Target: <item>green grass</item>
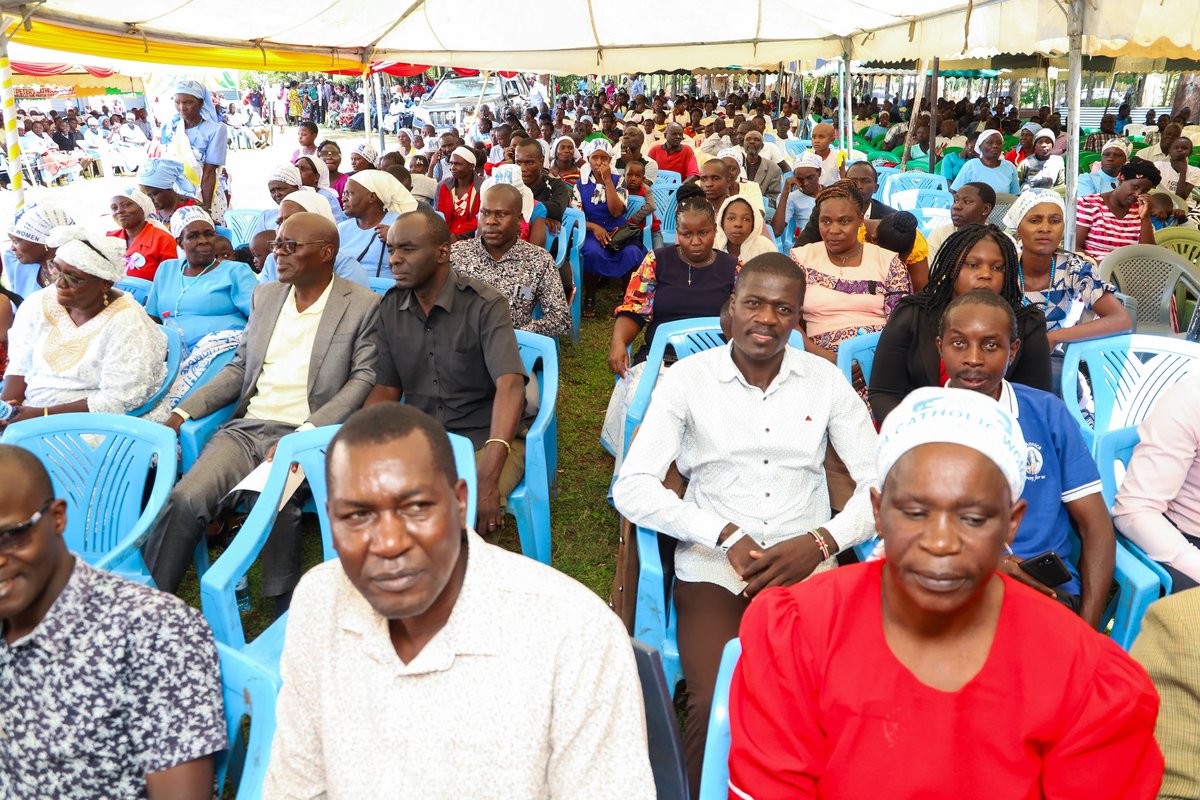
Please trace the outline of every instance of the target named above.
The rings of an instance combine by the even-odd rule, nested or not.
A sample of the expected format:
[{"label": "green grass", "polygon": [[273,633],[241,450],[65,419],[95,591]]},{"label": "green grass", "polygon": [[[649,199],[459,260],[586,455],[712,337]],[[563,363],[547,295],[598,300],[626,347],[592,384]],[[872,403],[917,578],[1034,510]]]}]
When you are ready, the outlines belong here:
[{"label": "green grass", "polygon": [[[580,344],[574,345],[565,337],[560,344],[560,383],[558,401],[558,495],[551,500],[553,567],[573,577],[606,600],[610,594],[615,570],[618,531],[616,512],[606,500],[614,462],[600,444],[599,436],[615,380],[606,363],[613,323],[610,311],[620,297],[615,284],[602,288],[597,299],[598,317],[582,320]],[[253,638],[271,622],[272,609],[260,596],[260,566],[256,563],[249,572],[251,595],[255,599],[253,608],[242,616],[247,638]],[[318,523],[312,515],[304,515],[302,553],[305,570],[321,562],[322,554]],[[199,608],[199,588],[194,571],[190,570],[178,593],[187,602]],[[500,545],[519,552],[515,521],[507,516]],[[210,561],[215,561],[223,548],[210,548]]]}]

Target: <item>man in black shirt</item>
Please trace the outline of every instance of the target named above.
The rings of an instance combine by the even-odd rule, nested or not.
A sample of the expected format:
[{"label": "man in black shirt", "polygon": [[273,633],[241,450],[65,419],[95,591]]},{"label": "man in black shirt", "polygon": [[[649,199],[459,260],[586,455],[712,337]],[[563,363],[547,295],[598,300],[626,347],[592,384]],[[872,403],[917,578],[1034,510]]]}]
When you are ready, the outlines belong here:
[{"label": "man in black shirt", "polygon": [[397,283],[380,302],[376,342],[378,350],[377,381],[364,405],[401,399],[434,417],[449,431],[471,439],[476,452],[479,496],[476,531],[494,543],[501,531],[505,499],[524,475],[524,432],[533,417],[526,410],[525,373],[506,300],[495,288],[481,281],[455,273],[450,267],[451,241],[447,224],[435,211],[420,209],[403,215],[392,224],[387,236],[389,266]]},{"label": "man in black shirt", "polygon": [[547,229],[556,233],[561,225],[563,213],[570,205],[572,197],[572,188],[564,181],[545,172],[543,151],[537,140],[528,138],[521,141],[515,148],[514,157],[516,164],[520,167],[523,181],[531,191],[535,199],[545,205],[547,213]]}]

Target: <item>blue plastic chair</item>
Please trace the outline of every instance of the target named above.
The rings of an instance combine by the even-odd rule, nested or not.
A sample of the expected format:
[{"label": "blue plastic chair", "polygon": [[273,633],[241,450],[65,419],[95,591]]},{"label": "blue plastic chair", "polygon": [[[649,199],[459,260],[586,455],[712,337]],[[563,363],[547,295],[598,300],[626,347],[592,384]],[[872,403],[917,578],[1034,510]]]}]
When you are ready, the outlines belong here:
[{"label": "blue plastic chair", "polygon": [[219,658],[229,748],[218,755],[216,762],[216,773],[219,797],[225,797],[227,789],[237,800],[257,800],[261,795],[276,725],[275,704],[281,685],[280,677],[232,648],[218,642],[216,646]]},{"label": "blue plastic chair", "polygon": [[660,232],[666,245],[674,244],[676,237],[676,210],[678,185],[664,185],[660,183],[652,187],[656,206],[655,217],[660,221]]},{"label": "blue plastic chair", "polygon": [[944,176],[918,172],[907,172],[901,173],[897,171],[889,173],[880,177],[880,189],[881,201],[890,205],[890,198],[894,192],[909,189],[916,189],[939,190],[948,193],[949,187]]},{"label": "blue plastic chair", "polygon": [[[645,202],[645,198],[631,194],[627,199],[626,211],[621,221],[625,222],[644,206]],[[652,217],[643,221],[643,247],[648,252],[653,251],[653,244],[651,232],[652,226]]]},{"label": "blue plastic chair", "polygon": [[[277,678],[287,615],[281,616],[251,642],[246,641],[235,592],[235,585],[254,563],[266,542],[278,513],[279,503],[292,464],[299,464],[304,471],[307,484],[313,497],[322,537],[323,559],[327,561],[336,557],[326,508],[325,455],[330,442],[340,426],[331,425],[291,434],[281,439],[265,486],[233,540],[200,581],[201,607],[217,642],[232,648],[253,662],[267,669]],[[467,481],[469,489],[467,515],[473,520],[477,500],[474,450],[469,440],[450,434],[459,475]]]},{"label": "blue plastic chair", "polygon": [[[1135,448],[1139,442],[1137,426],[1129,426],[1097,435],[1095,444],[1096,458],[1101,478],[1102,493],[1106,507],[1111,510],[1114,506],[1123,475],[1119,478],[1117,474],[1117,463],[1121,464],[1123,471],[1127,469]],[[1126,537],[1118,533],[1118,539],[1135,558],[1151,570],[1159,580],[1161,596],[1170,595],[1173,585],[1173,579],[1160,563],[1152,559],[1141,548]]]},{"label": "blue plastic chair", "polygon": [[889,205],[901,210],[912,212],[922,208],[932,208],[949,210],[953,203],[953,197],[950,193],[926,188],[906,188],[904,189],[895,189],[891,192]]},{"label": "blue plastic chair", "polygon": [[242,209],[227,209],[225,213],[225,222],[232,232],[231,242],[235,248],[244,245],[249,244],[254,227],[262,214],[263,209]]},{"label": "blue plastic chair", "polygon": [[729,795],[729,781],[728,758],[731,745],[731,731],[729,717],[729,694],[732,677],[742,651],[740,640],[736,638],[727,643],[723,651],[713,695],[704,753],[699,800],[725,800]]},{"label": "blue plastic chair", "polygon": [[152,411],[166,395],[178,376],[182,361],[183,343],[180,333],[172,328],[163,326],[159,329],[166,335],[167,348],[166,369],[163,384],[139,407],[126,412],[128,416],[140,417]]},{"label": "blue plastic chair", "polygon": [[[64,536],[68,548],[92,565],[146,585],[153,585],[139,548],[165,503],[175,480],[175,436],[168,427],[129,416],[94,413],[71,413],[47,416],[15,423],[6,428],[0,441],[25,448],[35,454],[49,472],[57,496],[67,501],[67,524]],[[142,502],[149,484],[149,497]]]},{"label": "blue plastic chair", "polygon": [[919,231],[928,238],[934,229],[953,222],[948,209],[936,208],[917,208],[910,212],[916,217]]},{"label": "blue plastic chair", "polygon": [[860,333],[855,336],[842,342],[838,348],[837,365],[849,382],[853,383],[852,372],[853,363],[857,362],[865,380],[869,384],[876,350],[881,336],[881,332]]},{"label": "blue plastic chair", "polygon": [[[639,561],[639,570],[634,628],[634,638],[659,650],[667,683],[672,695],[682,675],[678,652],[675,613],[660,551],[658,532],[638,526],[636,532]],[[626,453],[635,430],[642,422],[661,369],[667,344],[672,345],[677,359],[725,344],[717,316],[665,323],[657,329],[638,387],[626,416],[624,433]],[[793,330],[788,344],[803,350],[803,334]]]},{"label": "blue plastic chair", "polygon": [[670,185],[677,186],[681,184],[682,180],[681,174],[677,172],[668,170],[659,170],[657,178],[654,185],[657,186],[661,185],[666,186]]},{"label": "blue plastic chair", "polygon": [[127,276],[113,285],[115,288],[130,295],[135,300],[144,307],[151,289],[153,285],[152,281],[131,276]]},{"label": "blue plastic chair", "polygon": [[[1130,334],[1070,344],[1066,351],[1061,378],[1061,394],[1072,417],[1079,425],[1086,441],[1095,455],[1094,439],[1097,434],[1141,423],[1148,415],[1163,392],[1200,368],[1200,344],[1159,336]],[[1094,404],[1094,423],[1089,423],[1080,409],[1080,363],[1087,364],[1087,381]]]},{"label": "blue plastic chair", "polygon": [[381,277],[368,277],[370,287],[376,294],[383,295],[396,285],[395,278],[390,276],[385,276]]},{"label": "blue plastic chair", "polygon": [[[179,462],[181,475],[195,463],[203,448],[220,427],[232,418],[237,408],[236,401],[206,416],[187,420],[181,426],[179,432]],[[237,350],[231,350],[214,358],[198,381],[189,390],[185,398],[209,381],[226,365],[234,359]]]},{"label": "blue plastic chair", "polygon": [[557,400],[559,385],[557,346],[552,338],[525,331],[515,331],[525,370],[537,378],[540,402],[538,413],[526,435],[525,474],[507,498],[507,510],[516,520],[523,553],[545,564],[551,564],[550,488],[556,482],[558,454],[557,443]]},{"label": "blue plastic chair", "polygon": [[[572,341],[578,343],[581,323],[583,291],[582,280],[582,248],[586,232],[586,219],[582,210],[571,208],[564,210],[561,228],[555,239],[557,254],[551,251],[560,270],[569,257],[575,290],[574,297],[571,302]],[[547,246],[551,244],[548,239]]]},{"label": "blue plastic chair", "polygon": [[776,135],[768,133],[764,133],[763,136],[764,142],[774,143],[778,141]]},{"label": "blue plastic chair", "polygon": [[888,176],[894,174],[901,174],[898,167],[892,167],[876,166],[875,169],[877,176],[877,189],[872,198],[884,203],[883,185]]}]

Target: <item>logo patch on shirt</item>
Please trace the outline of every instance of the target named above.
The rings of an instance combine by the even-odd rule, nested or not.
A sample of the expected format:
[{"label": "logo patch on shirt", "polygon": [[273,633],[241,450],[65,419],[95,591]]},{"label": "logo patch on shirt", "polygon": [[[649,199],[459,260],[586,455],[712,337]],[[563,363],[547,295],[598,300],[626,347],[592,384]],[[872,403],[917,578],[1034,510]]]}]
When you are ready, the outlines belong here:
[{"label": "logo patch on shirt", "polygon": [[1039,479],[1044,476],[1040,475],[1044,462],[1039,446],[1034,443],[1027,443],[1026,472],[1028,479]]}]

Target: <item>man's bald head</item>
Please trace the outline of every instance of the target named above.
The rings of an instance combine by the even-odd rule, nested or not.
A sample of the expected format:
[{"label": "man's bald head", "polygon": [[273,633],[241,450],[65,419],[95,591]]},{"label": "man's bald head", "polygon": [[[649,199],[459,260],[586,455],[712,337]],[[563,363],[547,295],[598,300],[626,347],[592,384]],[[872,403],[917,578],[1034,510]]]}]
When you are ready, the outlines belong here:
[{"label": "man's bald head", "polygon": [[278,240],[296,242],[294,251],[290,253],[280,250],[275,251],[279,281],[293,285],[302,290],[312,287],[324,287],[332,274],[340,243],[337,227],[330,219],[310,212],[301,212],[291,216],[280,225],[277,234]]},{"label": "man's bald head", "polygon": [[280,229],[281,235],[286,227],[289,237],[299,241],[322,240],[333,245],[336,250],[340,243],[338,229],[334,222],[321,215],[309,212],[300,212],[292,215],[286,219]]},{"label": "man's bald head", "polygon": [[30,451],[18,446],[0,444],[0,481],[11,490],[10,494],[21,496],[28,499],[27,505],[32,505],[29,513],[23,515],[27,518],[32,515],[43,502],[54,497],[54,491],[52,481],[42,462]]},{"label": "man's bald head", "polygon": [[498,205],[520,215],[523,202],[521,193],[514,185],[503,183],[499,183],[490,187],[483,198],[489,206]]}]

